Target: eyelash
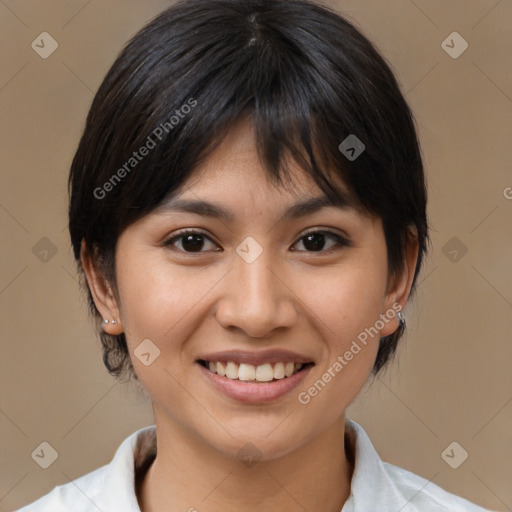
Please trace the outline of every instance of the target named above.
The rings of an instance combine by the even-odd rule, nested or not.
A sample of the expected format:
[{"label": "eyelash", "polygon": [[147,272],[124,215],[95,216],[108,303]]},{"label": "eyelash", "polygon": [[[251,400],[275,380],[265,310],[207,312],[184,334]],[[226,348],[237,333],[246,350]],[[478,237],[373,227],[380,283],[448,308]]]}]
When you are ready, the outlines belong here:
[{"label": "eyelash", "polygon": [[[312,231],[305,233],[298,239],[296,243],[302,240],[310,234],[322,234],[332,238],[336,241],[336,245],[326,250],[314,251],[297,251],[301,252],[325,254],[329,254],[334,250],[344,247],[350,246],[350,243],[348,239],[334,232],[325,230],[312,230]],[[163,242],[164,246],[169,246],[174,245],[173,242],[186,236],[191,234],[200,235],[214,243],[204,232],[194,229],[189,228],[178,232]],[[179,251],[189,255],[200,254],[207,251],[190,252],[182,250]]]}]

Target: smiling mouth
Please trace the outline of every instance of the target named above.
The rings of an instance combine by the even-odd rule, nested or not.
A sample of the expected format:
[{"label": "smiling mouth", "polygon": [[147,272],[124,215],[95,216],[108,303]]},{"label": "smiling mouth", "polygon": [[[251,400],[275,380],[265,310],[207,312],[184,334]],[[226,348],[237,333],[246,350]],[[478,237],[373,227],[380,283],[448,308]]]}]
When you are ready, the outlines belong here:
[{"label": "smiling mouth", "polygon": [[202,360],[197,361],[211,372],[235,381],[258,382],[265,383],[274,382],[277,380],[285,379],[314,365],[312,362],[308,363],[279,362],[275,363],[267,363],[260,365],[255,365],[243,363],[239,364],[231,361],[219,361],[215,362]]}]

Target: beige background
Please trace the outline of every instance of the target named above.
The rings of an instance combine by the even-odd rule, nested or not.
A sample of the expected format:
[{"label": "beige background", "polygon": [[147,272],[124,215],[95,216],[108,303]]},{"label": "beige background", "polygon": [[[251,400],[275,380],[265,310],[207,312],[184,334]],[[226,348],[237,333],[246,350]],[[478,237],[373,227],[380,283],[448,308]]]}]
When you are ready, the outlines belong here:
[{"label": "beige background", "polygon": [[[407,308],[408,334],[402,342],[398,361],[351,406],[348,415],[363,425],[383,458],[419,474],[450,491],[497,511],[512,510],[512,371],[512,269],[512,71],[512,3],[508,0],[339,0],[330,3],[348,16],[373,40],[392,65],[417,118],[429,183],[433,246],[415,300]],[[44,2],[0,0],[0,229],[2,237],[0,276],[1,346],[0,407],[0,511],[10,511],[61,485],[108,462],[121,441],[133,431],[153,422],[148,401],[128,386],[117,384],[103,369],[99,345],[78,290],[66,227],[66,177],[93,94],[124,42],[170,2],[123,0],[48,0]],[[60,454],[55,463],[45,471],[35,463],[30,454],[45,440]],[[440,45],[455,30],[470,44],[460,58],[452,59]],[[440,455],[455,440],[470,454],[458,469],[450,468]],[[42,59],[30,45],[45,30],[60,44],[48,59]],[[468,249],[464,256],[456,246],[446,245],[454,237]]]}]

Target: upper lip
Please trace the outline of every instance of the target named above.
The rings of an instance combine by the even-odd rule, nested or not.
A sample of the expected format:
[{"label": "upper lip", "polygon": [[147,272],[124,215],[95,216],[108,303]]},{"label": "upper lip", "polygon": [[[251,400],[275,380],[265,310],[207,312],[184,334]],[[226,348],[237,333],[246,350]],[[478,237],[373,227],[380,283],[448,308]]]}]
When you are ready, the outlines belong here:
[{"label": "upper lip", "polygon": [[255,366],[261,365],[266,363],[289,362],[300,363],[304,364],[313,362],[311,358],[289,350],[281,349],[271,349],[254,352],[239,350],[230,350],[200,355],[197,360],[205,360],[211,362],[218,362],[222,361],[229,362],[251,364]]}]

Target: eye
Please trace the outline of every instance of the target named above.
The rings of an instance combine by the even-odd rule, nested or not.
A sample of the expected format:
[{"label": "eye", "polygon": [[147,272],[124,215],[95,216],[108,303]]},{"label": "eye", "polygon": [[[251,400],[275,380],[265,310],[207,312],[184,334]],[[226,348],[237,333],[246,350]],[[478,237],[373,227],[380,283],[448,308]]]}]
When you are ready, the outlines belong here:
[{"label": "eye", "polygon": [[164,242],[164,245],[167,246],[171,245],[176,246],[175,242],[181,243],[181,248],[182,252],[190,253],[201,252],[205,244],[204,240],[212,240],[203,233],[203,232],[191,229],[186,229],[181,231],[169,239]]},{"label": "eye", "polygon": [[[338,246],[345,247],[350,245],[350,242],[344,237],[333,232],[327,231],[318,231],[312,231],[303,235],[295,245],[302,242],[307,252],[330,252]],[[209,241],[215,246],[211,239],[203,232],[192,229],[186,229],[179,232],[169,239],[164,242],[165,246],[174,246],[181,245],[180,250],[186,253],[197,253],[204,252],[205,240]],[[335,243],[325,250],[326,241],[329,237]]]},{"label": "eye", "polygon": [[[338,246],[345,247],[351,245],[347,239],[336,233],[328,231],[312,231],[302,236],[297,243],[302,242],[307,252],[330,252]],[[325,250],[325,239],[328,238],[335,241],[334,245]]]}]

